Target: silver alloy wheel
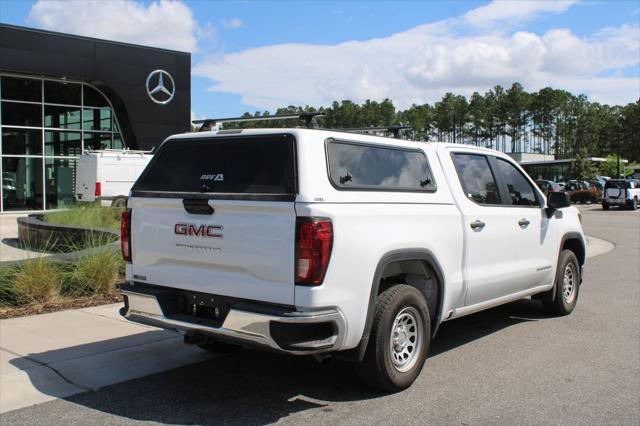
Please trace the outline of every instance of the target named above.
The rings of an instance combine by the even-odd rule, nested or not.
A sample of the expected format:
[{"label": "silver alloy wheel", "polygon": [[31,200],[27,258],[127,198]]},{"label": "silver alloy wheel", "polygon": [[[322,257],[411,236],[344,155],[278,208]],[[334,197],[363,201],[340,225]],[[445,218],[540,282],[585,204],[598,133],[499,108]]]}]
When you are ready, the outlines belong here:
[{"label": "silver alloy wheel", "polygon": [[572,303],[575,297],[577,284],[575,281],[575,272],[573,264],[569,263],[565,268],[563,276],[562,290],[562,294],[564,302],[568,304]]},{"label": "silver alloy wheel", "polygon": [[400,372],[405,372],[411,369],[415,364],[418,359],[422,345],[422,325],[421,317],[416,308],[412,307],[406,307],[399,311],[395,318],[391,328],[390,351],[391,360],[394,367]]}]

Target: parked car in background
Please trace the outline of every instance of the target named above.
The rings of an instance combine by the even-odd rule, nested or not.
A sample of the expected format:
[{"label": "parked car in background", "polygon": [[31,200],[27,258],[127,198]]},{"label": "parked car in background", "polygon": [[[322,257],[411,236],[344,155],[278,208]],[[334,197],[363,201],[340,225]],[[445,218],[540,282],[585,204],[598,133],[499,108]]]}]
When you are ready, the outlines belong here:
[{"label": "parked car in background", "polygon": [[78,161],[76,181],[76,201],[81,202],[89,202],[100,201],[101,205],[105,206],[124,207],[130,190],[133,185],[153,156],[148,152],[123,149],[125,150],[105,150],[88,152],[81,156]]},{"label": "parked car in background", "polygon": [[640,197],[640,181],[633,179],[609,179],[604,186],[604,191],[602,201],[602,207],[604,210],[608,210],[610,206],[628,207],[633,210],[637,210]]},{"label": "parked car in background", "polygon": [[602,196],[602,191],[598,189],[596,185],[594,185],[590,182],[581,180],[571,180],[567,182],[566,191],[569,195],[573,203],[600,203]]},{"label": "parked car in background", "polygon": [[547,195],[551,192],[559,192],[561,191],[560,186],[556,183],[550,180],[536,180],[536,183],[539,188]]},{"label": "parked car in background", "polygon": [[605,181],[594,180],[590,181],[590,183],[592,186],[600,191],[603,191],[604,187],[604,184],[607,182]]},{"label": "parked car in background", "polygon": [[566,183],[565,187],[565,191],[590,190],[591,186],[588,181],[576,180],[570,180]]}]

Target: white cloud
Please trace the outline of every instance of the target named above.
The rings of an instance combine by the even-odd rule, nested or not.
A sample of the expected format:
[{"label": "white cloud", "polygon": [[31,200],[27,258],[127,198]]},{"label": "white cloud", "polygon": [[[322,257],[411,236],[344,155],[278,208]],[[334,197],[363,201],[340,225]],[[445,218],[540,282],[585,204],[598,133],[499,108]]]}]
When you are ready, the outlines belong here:
[{"label": "white cloud", "polygon": [[527,90],[533,91],[549,85],[589,95],[594,100],[621,104],[637,100],[640,95],[637,78],[601,77],[602,72],[608,74],[640,63],[640,26],[626,26],[604,29],[586,38],[577,36],[567,29],[555,29],[541,35],[522,31],[507,33],[485,31],[462,35],[455,28],[464,27],[466,22],[473,22],[480,27],[499,24],[499,19],[511,22],[535,17],[542,13],[559,13],[570,4],[546,2],[495,2],[472,11],[462,16],[420,26],[388,37],[362,41],[351,41],[334,45],[304,44],[293,43],[268,46],[207,58],[194,67],[193,74],[214,80],[211,91],[239,94],[244,104],[272,110],[285,105],[327,105],[334,100],[350,99],[359,103],[367,99],[380,100],[388,96],[402,109],[414,103],[433,102],[449,91],[469,95],[474,91],[484,91],[498,84],[505,86],[517,81],[522,83]]},{"label": "white cloud", "polygon": [[181,2],[166,0],[153,1],[145,4],[129,0],[109,0],[95,1],[91,0],[77,1],[73,0],[57,1],[46,1],[40,0],[32,6],[28,18],[29,22],[39,27],[62,32],[150,46],[193,52],[197,49],[197,35],[200,30],[190,8]]},{"label": "white cloud", "polygon": [[233,19],[223,21],[223,25],[228,28],[233,29],[237,29],[242,27],[243,26],[243,22],[241,19],[237,18],[231,18]]},{"label": "white cloud", "polygon": [[546,0],[530,1],[516,0],[509,0],[505,1],[495,1],[472,10],[461,16],[464,23],[473,25],[477,27],[485,28],[500,23],[501,25],[505,23],[512,24],[532,20],[545,13],[561,13],[565,11],[577,1],[575,0],[553,1]]}]

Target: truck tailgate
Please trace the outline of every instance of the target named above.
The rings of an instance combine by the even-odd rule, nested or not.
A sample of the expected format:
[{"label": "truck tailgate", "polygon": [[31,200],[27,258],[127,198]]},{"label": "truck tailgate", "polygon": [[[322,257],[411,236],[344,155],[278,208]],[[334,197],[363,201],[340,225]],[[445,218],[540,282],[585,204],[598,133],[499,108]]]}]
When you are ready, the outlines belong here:
[{"label": "truck tailgate", "polygon": [[295,212],[293,202],[238,201],[230,200],[209,200],[208,204],[213,207],[214,213],[210,215],[193,215],[184,210],[182,199],[129,199],[132,210],[132,245],[133,261],[130,267],[130,279],[153,284],[194,291],[292,305],[294,301],[294,258]]}]

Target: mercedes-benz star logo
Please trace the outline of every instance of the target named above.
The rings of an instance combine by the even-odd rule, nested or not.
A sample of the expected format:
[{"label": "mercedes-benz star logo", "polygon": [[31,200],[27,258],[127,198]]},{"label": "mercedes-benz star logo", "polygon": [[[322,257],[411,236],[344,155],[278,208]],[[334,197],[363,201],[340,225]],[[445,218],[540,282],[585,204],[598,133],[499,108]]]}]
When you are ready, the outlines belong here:
[{"label": "mercedes-benz star logo", "polygon": [[146,88],[149,98],[155,103],[164,105],[169,103],[173,98],[175,94],[175,84],[171,75],[166,71],[158,69],[151,72],[148,76],[146,82]]}]

